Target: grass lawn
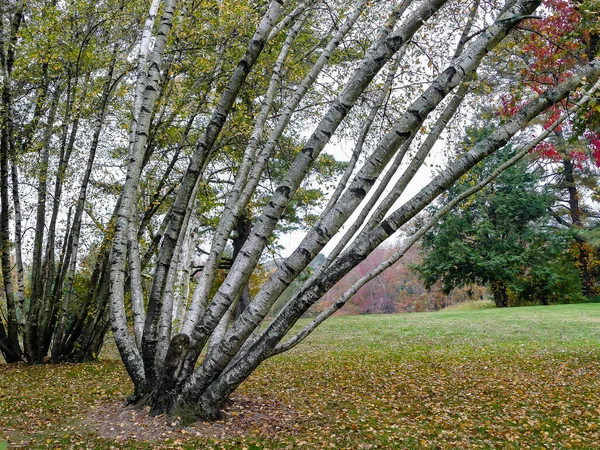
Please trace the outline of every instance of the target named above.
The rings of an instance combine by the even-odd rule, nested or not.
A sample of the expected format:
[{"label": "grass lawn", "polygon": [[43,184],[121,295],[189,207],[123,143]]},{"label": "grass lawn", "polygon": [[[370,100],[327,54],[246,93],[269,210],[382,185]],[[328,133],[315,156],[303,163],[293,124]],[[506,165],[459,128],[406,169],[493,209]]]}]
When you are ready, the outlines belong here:
[{"label": "grass lawn", "polygon": [[0,439],[25,448],[229,448],[236,449],[291,448],[385,448],[446,449],[479,448],[517,449],[536,448],[600,448],[600,303],[503,309],[455,310],[432,313],[338,317],[329,320],[297,349],[266,362],[238,391],[246,399],[271,399],[294,413],[292,426],[278,430],[247,429],[242,435],[216,438],[198,437],[186,430],[149,442],[100,438],[83,420],[90,409],[122,400],[132,389],[124,370],[119,361],[107,360],[83,365],[0,366]]}]

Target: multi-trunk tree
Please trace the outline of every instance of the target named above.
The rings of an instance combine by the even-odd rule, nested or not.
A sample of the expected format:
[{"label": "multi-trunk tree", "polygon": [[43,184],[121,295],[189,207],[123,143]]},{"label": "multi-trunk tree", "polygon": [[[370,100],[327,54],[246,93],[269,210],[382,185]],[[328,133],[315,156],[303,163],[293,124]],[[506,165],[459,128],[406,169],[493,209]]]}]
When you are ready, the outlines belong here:
[{"label": "multi-trunk tree", "polygon": [[[137,238],[139,187],[146,174],[145,165],[151,126],[160,106],[162,74],[169,59],[170,36],[176,19],[188,13],[189,4],[166,0],[160,9],[151,51],[140,45],[140,66],[132,109],[127,173],[118,206],[110,263],[110,299],[112,328],[122,359],[135,387],[134,403],[150,405],[154,413],[188,410],[204,419],[215,419],[224,401],[264,360],[296,345],[382,267],[367,275],[297,335],[287,336],[298,319],[347,273],[480,161],[502,148],[542,113],[595,81],[600,73],[600,63],[594,60],[570,67],[560,83],[531,97],[524,87],[522,108],[439,172],[421,191],[402,204],[396,203],[465,99],[478,100],[476,71],[486,56],[518,26],[548,12],[539,8],[541,1],[469,2],[443,0],[357,3],[307,1],[299,3],[273,1],[255,8],[261,11],[252,36],[230,56],[237,58],[233,68],[217,71],[223,81],[216,90],[207,88],[204,95],[211,100],[212,112],[193,126],[200,131],[187,167],[176,188],[158,240],[159,251],[146,271],[152,284],[143,286]],[[348,168],[319,218],[288,257],[282,261],[235,320],[222,321],[234,311],[275,230],[327,144],[352,128],[356,131],[356,145]],[[252,121],[242,141],[236,144],[242,156],[211,239],[210,249],[181,320],[174,321],[174,286],[195,217],[196,205],[202,202],[203,181],[221,155],[219,144],[226,140],[239,108],[249,104]],[[292,135],[303,139],[302,145],[251,227],[222,284],[214,291],[213,287],[223,252],[268,171],[270,159],[276,158],[280,141]],[[327,244],[339,240],[324,263],[307,278],[273,317],[268,314],[278,299]],[[432,224],[428,223],[407,238],[407,242],[386,264],[391,264]],[[448,36],[436,48],[433,36]],[[232,32],[229,48],[240,43]],[[499,174],[495,173],[478,185],[479,189]],[[127,316],[133,316],[133,334]]]}]

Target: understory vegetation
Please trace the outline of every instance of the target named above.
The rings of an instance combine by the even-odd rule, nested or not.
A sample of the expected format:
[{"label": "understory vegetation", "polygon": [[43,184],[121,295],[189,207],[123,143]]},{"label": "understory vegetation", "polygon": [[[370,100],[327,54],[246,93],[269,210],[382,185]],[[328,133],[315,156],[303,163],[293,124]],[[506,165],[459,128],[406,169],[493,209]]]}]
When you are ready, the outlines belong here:
[{"label": "understory vegetation", "polygon": [[[142,440],[144,430],[143,411],[137,410],[141,418],[109,422],[99,433],[89,418],[98,416],[106,405],[120,404],[133,387],[113,347],[108,345],[100,361],[81,364],[38,365],[30,368],[22,364],[0,366],[0,440],[22,448],[138,448],[191,449],[342,448],[353,449],[386,448],[502,448],[506,449],[547,448],[595,448],[600,438],[600,304],[466,310],[449,309],[434,313],[337,317],[327,321],[300,346],[265,362],[236,392],[234,402],[221,421],[210,425],[156,426],[152,440]],[[137,437],[121,432],[133,423],[137,426]]]}]

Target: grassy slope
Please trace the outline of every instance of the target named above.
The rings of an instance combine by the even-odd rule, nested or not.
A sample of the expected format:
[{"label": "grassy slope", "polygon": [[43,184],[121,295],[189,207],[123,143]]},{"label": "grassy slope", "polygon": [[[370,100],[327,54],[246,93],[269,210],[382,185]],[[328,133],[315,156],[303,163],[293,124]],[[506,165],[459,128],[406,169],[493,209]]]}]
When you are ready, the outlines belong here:
[{"label": "grassy slope", "polygon": [[[414,448],[600,448],[600,304],[554,306],[394,315],[339,317],[327,322],[297,349],[268,361],[240,389],[245,396],[275,398],[297,410],[302,416],[295,435],[286,434],[264,438],[258,430],[242,439],[214,442],[190,440],[179,445],[161,443],[162,448],[249,448]],[[121,364],[108,362],[82,365],[0,368],[0,442],[5,435],[12,440],[27,439],[29,447],[96,448],[160,448],[157,443],[145,445],[139,443],[119,444],[100,439],[79,427],[78,419],[92,404],[123,397],[130,388]],[[27,388],[32,384],[38,388],[34,393]]]}]

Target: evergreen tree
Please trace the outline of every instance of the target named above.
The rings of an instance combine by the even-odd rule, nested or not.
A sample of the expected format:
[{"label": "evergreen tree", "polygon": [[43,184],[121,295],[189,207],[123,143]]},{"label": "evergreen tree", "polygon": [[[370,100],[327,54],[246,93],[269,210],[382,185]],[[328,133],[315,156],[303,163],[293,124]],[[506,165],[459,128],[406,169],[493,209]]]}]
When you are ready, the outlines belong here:
[{"label": "evergreen tree", "polygon": [[[574,263],[569,256],[568,250],[572,235],[551,226],[548,211],[553,202],[553,197],[547,188],[540,185],[538,173],[529,170],[525,161],[507,170],[493,183],[477,194],[467,203],[451,212],[427,234],[423,242],[424,258],[422,263],[414,267],[429,288],[440,279],[447,294],[454,288],[472,284],[489,284],[497,307],[504,307],[529,302],[546,304],[558,301],[575,301],[581,298],[581,286]],[[511,155],[507,152],[487,160],[462,179],[447,193],[445,201],[450,201],[486,176]]]}]

